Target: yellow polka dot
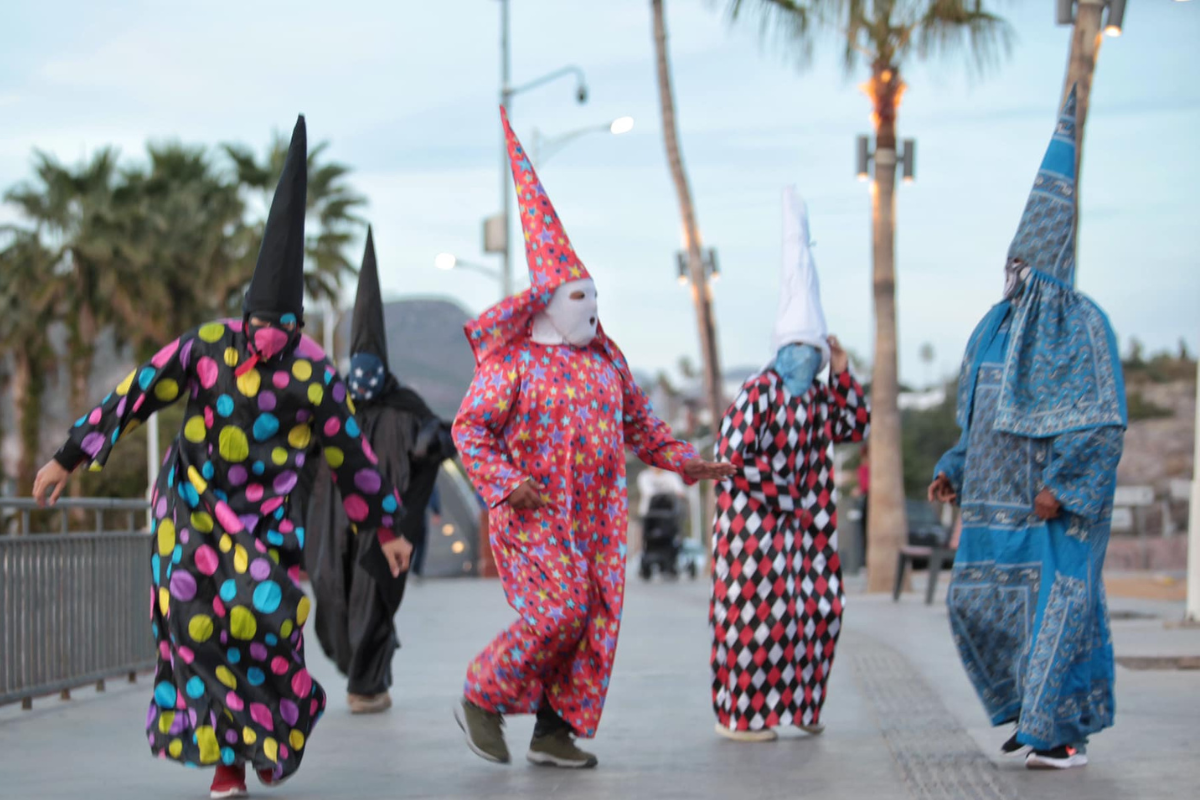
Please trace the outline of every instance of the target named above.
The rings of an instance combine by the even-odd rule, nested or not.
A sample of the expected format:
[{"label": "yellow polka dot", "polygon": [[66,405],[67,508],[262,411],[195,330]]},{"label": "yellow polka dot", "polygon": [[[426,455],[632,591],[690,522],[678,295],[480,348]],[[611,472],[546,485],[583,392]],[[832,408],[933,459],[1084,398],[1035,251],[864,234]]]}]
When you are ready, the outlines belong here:
[{"label": "yellow polka dot", "polygon": [[230,635],[239,640],[248,641],[254,638],[257,628],[257,622],[252,612],[244,606],[234,606],[230,612]]},{"label": "yellow polka dot", "polygon": [[208,484],[199,471],[193,466],[188,466],[188,477],[191,484],[196,489],[198,493],[203,494],[207,489]]},{"label": "yellow polka dot", "polygon": [[249,454],[249,444],[245,433],[239,428],[232,426],[227,426],[220,431],[218,449],[221,457],[231,463],[239,463],[245,460]]},{"label": "yellow polka dot", "polygon": [[178,758],[182,754],[183,745],[181,739],[175,738],[169,743],[168,750],[169,754],[174,758]]},{"label": "yellow polka dot", "polygon": [[275,548],[270,548],[268,552],[269,557],[276,563],[278,564],[280,560],[279,550]]},{"label": "yellow polka dot", "polygon": [[237,545],[234,550],[234,566],[236,571],[240,574],[246,572],[249,562],[247,550],[241,545]]},{"label": "yellow polka dot", "polygon": [[306,381],[311,378],[313,371],[311,362],[301,359],[295,362],[292,367],[292,374],[297,380]]},{"label": "yellow polka dot", "polygon": [[288,451],[281,447],[277,447],[272,452],[272,460],[274,464],[279,465],[285,464],[288,458]]},{"label": "yellow polka dot", "polygon": [[251,369],[236,379],[237,387],[242,394],[248,397],[253,397],[257,395],[261,384],[261,377],[259,373],[256,369]]},{"label": "yellow polka dot", "polygon": [[233,721],[234,719],[232,712],[227,708],[226,708],[223,713],[228,720]]},{"label": "yellow polka dot", "polygon": [[135,419],[129,422],[126,426],[124,430],[119,436],[123,436],[137,429],[141,424],[141,420]]},{"label": "yellow polka dot", "polygon": [[135,369],[126,376],[116,388],[116,394],[120,396],[124,396],[128,394],[136,375],[137,370]]},{"label": "yellow polka dot", "polygon": [[187,440],[194,443],[201,443],[206,439],[207,430],[203,416],[196,415],[190,418],[186,423],[184,429],[184,435]]},{"label": "yellow polka dot", "polygon": [[240,357],[238,352],[235,348],[229,347],[224,351],[224,361],[227,366],[232,367],[236,367]]},{"label": "yellow polka dot", "polygon": [[202,764],[211,764],[218,760],[220,754],[220,750],[215,731],[211,726],[205,725],[197,728],[195,732],[196,740],[199,750],[199,759]]},{"label": "yellow polka dot", "polygon": [[292,428],[288,436],[288,442],[294,448],[300,450],[306,450],[311,442],[311,428],[306,424],[301,424]]},{"label": "yellow polka dot", "polygon": [[215,673],[218,680],[224,685],[231,689],[236,689],[237,685],[237,680],[233,673],[224,665],[219,665],[216,669]]},{"label": "yellow polka dot", "polygon": [[305,742],[305,736],[300,730],[292,730],[289,736],[289,742],[294,750],[298,751],[303,749]]},{"label": "yellow polka dot", "polygon": [[278,748],[278,744],[274,738],[268,737],[263,740],[262,750],[265,757],[273,762],[277,762]]},{"label": "yellow polka dot", "polygon": [[330,447],[324,449],[324,456],[329,466],[334,469],[340,468],[344,461],[344,454],[341,449],[334,447]]},{"label": "yellow polka dot", "polygon": [[297,608],[297,621],[299,625],[304,626],[310,612],[311,603],[308,597],[302,597],[299,602]]},{"label": "yellow polka dot", "polygon": [[160,556],[169,556],[173,551],[176,544],[176,532],[174,524],[170,519],[163,519],[159,526],[157,535],[158,551]]},{"label": "yellow polka dot", "polygon": [[283,638],[286,638],[290,636],[294,628],[294,626],[291,620],[285,620],[280,627],[280,633]]},{"label": "yellow polka dot", "polygon": [[227,553],[233,548],[233,541],[231,536],[227,533],[222,535],[221,539],[219,541],[219,548],[223,553]]},{"label": "yellow polka dot", "polygon": [[198,334],[199,338],[204,341],[210,343],[214,343],[221,339],[225,332],[225,325],[222,323],[212,323],[203,326],[199,329]]},{"label": "yellow polka dot", "polygon": [[312,383],[308,389],[308,397],[311,404],[315,406],[319,406],[323,400],[324,390],[322,386],[317,383]]},{"label": "yellow polka dot", "polygon": [[244,743],[248,745],[253,745],[257,740],[257,734],[250,727],[245,726],[242,733]]},{"label": "yellow polka dot", "polygon": [[165,587],[160,587],[159,589],[158,598],[160,611],[163,615],[167,614],[169,608],[170,596],[169,590]]},{"label": "yellow polka dot", "polygon": [[192,527],[200,533],[208,533],[212,531],[214,527],[214,522],[212,516],[206,512],[192,512],[190,519]]},{"label": "yellow polka dot", "polygon": [[92,472],[98,472],[102,471],[103,467],[99,462],[92,461],[88,466],[88,470]]},{"label": "yellow polka dot", "polygon": [[179,387],[177,381],[167,378],[157,382],[154,391],[157,399],[164,402],[170,402],[175,400],[179,393]]},{"label": "yellow polka dot", "polygon": [[356,414],[356,407],[354,401],[348,394],[346,398],[346,403],[349,410],[351,414]]},{"label": "yellow polka dot", "polygon": [[211,636],[213,632],[213,620],[207,615],[199,614],[191,618],[188,624],[188,633],[192,640],[198,643],[202,643],[208,640]]},{"label": "yellow polka dot", "polygon": [[174,721],[175,715],[175,711],[164,711],[159,715],[158,726],[160,733],[164,734],[168,733]]}]

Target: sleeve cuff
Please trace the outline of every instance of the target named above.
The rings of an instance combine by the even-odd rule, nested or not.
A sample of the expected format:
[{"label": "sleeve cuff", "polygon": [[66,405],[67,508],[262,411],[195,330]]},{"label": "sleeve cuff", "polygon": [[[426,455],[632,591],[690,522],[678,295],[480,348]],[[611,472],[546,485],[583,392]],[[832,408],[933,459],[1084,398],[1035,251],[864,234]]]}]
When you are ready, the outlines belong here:
[{"label": "sleeve cuff", "polygon": [[86,455],[81,448],[72,441],[68,441],[53,455],[53,459],[69,472],[73,472],[81,463],[86,460]]},{"label": "sleeve cuff", "polygon": [[392,530],[388,528],[381,527],[376,530],[376,535],[381,545],[386,544],[397,539],[398,537]]}]

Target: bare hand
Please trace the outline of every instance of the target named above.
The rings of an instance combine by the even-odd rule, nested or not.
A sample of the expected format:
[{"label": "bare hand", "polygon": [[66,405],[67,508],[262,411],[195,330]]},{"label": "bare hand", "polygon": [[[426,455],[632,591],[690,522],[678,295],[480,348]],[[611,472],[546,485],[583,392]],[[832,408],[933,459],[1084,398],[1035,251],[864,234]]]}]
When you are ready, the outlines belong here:
[{"label": "bare hand", "polygon": [[546,505],[535,485],[532,481],[526,481],[516,488],[509,496],[506,501],[513,510],[534,510],[542,508]]},{"label": "bare hand", "polygon": [[1061,505],[1052,492],[1048,489],[1042,489],[1036,497],[1034,505],[1034,510],[1037,516],[1043,520],[1048,520],[1056,518],[1059,514],[1061,509]]},{"label": "bare hand", "polygon": [[396,579],[409,568],[413,546],[405,537],[401,536],[381,545],[382,550],[388,563],[392,576]]},{"label": "bare hand", "polygon": [[929,502],[952,503],[958,498],[949,479],[945,473],[939,473],[937,477],[930,485],[927,494]]},{"label": "bare hand", "polygon": [[[33,487],[33,495],[39,507],[45,508],[55,506],[70,476],[70,472],[52,458],[48,463],[41,468],[36,475]],[[50,494],[47,500],[48,490]]]},{"label": "bare hand", "polygon": [[849,361],[847,353],[842,347],[837,337],[833,335],[831,335],[826,338],[830,349],[830,365],[833,373],[842,373],[848,370],[849,366]]},{"label": "bare hand", "polygon": [[734,465],[726,462],[707,462],[700,459],[691,459],[683,465],[684,476],[694,481],[705,480],[721,480],[732,476],[736,473],[737,469]]}]

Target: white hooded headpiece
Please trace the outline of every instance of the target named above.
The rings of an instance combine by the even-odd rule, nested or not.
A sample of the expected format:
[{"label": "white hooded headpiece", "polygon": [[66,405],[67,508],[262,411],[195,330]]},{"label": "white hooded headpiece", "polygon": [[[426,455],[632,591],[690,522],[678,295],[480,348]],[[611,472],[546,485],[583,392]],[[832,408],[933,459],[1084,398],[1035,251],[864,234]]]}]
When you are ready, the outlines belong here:
[{"label": "white hooded headpiece", "polygon": [[820,298],[819,282],[811,250],[807,208],[803,200],[798,197],[794,187],[788,186],[783,192],[783,238],[780,297],[776,321],[772,337],[772,351],[774,355],[784,345],[797,343],[811,345],[822,352],[822,370],[830,361],[830,352],[827,340],[828,330]]}]

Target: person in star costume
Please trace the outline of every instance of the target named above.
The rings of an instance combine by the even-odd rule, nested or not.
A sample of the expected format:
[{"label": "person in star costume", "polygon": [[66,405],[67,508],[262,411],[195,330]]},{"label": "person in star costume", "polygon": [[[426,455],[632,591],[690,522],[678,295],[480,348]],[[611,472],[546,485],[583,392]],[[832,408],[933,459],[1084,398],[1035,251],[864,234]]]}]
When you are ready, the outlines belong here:
[{"label": "person in star costume", "polygon": [[930,500],[959,504],[962,528],[947,599],[951,630],[965,668],[993,725],[1015,724],[1015,732],[1001,749],[1007,754],[1025,753],[1028,768],[1061,769],[1085,766],[1087,737],[1113,724],[1113,653],[1102,575],[1127,415],[1123,376],[1114,333],[1104,311],[1075,288],[1075,237],[1076,97],[1073,89],[1061,111],[1008,254],[1003,299],[986,314],[968,341],[960,375],[956,419],[963,432],[957,445],[941,457],[929,490]]},{"label": "person in star costume", "polygon": [[602,714],[621,622],[626,568],[627,503],[624,450],[628,446],[645,462],[680,473],[689,483],[731,475],[733,467],[701,461],[692,446],[674,439],[634,380],[622,354],[599,325],[595,284],[572,248],[559,219],[502,109],[502,116],[526,242],[531,288],[494,306],[465,328],[476,359],[476,373],[452,429],[465,469],[490,508],[491,543],[508,602],[520,616],[471,662],[456,717],[473,752],[486,759],[507,764],[509,755],[502,731],[502,714],[539,715],[527,758],[538,765],[593,767],[598,759],[575,746],[574,737],[594,738]]},{"label": "person in star costume", "polygon": [[[318,476],[313,477],[313,490],[306,518],[308,534],[307,562],[317,603],[315,629],[322,648],[349,680],[347,704],[353,714],[378,713],[391,707],[392,661],[398,642],[394,620],[404,596],[407,572],[396,578],[378,580],[358,563],[361,547],[338,498],[335,484]],[[380,470],[400,491],[406,513],[396,531],[419,549],[426,535],[424,517],[442,461],[456,455],[448,424],[439,419],[413,389],[402,385],[390,370],[384,314],[372,232],[369,227],[360,273],[351,331],[349,386],[363,434],[381,458]],[[320,472],[329,472],[328,465],[320,465]]]},{"label": "person in star costume", "polygon": [[299,584],[305,530],[295,524],[291,507],[300,472],[319,446],[338,483],[347,516],[373,543],[364,554],[376,573],[398,575],[407,567],[412,545],[392,532],[402,514],[399,494],[377,468],[377,459],[360,432],[345,385],[318,345],[299,331],[303,323],[304,221],[307,189],[305,121],[298,118],[270,210],[254,274],[244,300],[244,319],[213,321],[180,336],[135,370],[91,412],[77,421],[53,459],[38,472],[33,492],[40,505],[54,505],[75,468],[102,469],[117,441],[156,411],[184,397],[188,407],[183,429],[168,449],[151,501],[154,521],[150,613],[158,654],[154,691],[145,723],[152,754],[191,767],[217,767],[209,794],[216,799],[246,795],[245,766],[252,766],[263,785],[274,786],[296,773],[325,703],[325,692],[305,668],[302,630],[311,607]]},{"label": "person in star costume", "polygon": [[[862,387],[850,372],[847,355],[827,330],[810,243],[807,208],[790,186],[784,193],[784,232],[780,298],[773,340],[774,357],[765,369],[749,378],[723,418],[716,447],[718,457],[739,467],[738,474],[719,483],[713,536],[712,649],[712,695],[718,734],[739,741],[771,741],[780,725],[793,725],[813,734],[822,733],[821,712],[840,629],[844,599],[838,548],[836,498],[832,444],[863,441],[869,430],[869,409]],[[828,382],[818,382],[816,376],[829,365]]]}]

